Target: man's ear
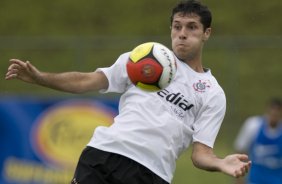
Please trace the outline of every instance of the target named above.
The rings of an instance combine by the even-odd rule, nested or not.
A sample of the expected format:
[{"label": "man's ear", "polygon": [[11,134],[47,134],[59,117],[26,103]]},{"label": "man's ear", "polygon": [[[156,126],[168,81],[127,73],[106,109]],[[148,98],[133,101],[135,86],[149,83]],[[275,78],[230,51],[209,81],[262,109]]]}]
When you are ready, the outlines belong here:
[{"label": "man's ear", "polygon": [[211,28],[207,28],[204,33],[203,41],[207,41],[209,38],[211,34]]}]

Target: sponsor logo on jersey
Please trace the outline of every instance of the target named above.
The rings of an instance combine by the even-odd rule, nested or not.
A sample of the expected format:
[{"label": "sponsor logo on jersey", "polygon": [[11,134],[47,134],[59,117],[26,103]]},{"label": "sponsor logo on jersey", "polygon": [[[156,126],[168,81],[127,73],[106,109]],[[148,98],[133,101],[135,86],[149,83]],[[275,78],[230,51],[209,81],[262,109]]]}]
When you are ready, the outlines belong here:
[{"label": "sponsor logo on jersey", "polygon": [[211,87],[211,84],[209,80],[204,81],[200,80],[199,81],[193,84],[193,87],[195,91],[200,92],[206,92],[207,89]]},{"label": "sponsor logo on jersey", "polygon": [[168,102],[169,102],[174,105],[177,106],[183,110],[186,111],[190,110],[194,105],[188,102],[189,101],[185,99],[184,95],[179,92],[175,93],[172,93],[166,89],[163,90],[156,93],[158,94],[158,95],[163,98]]}]

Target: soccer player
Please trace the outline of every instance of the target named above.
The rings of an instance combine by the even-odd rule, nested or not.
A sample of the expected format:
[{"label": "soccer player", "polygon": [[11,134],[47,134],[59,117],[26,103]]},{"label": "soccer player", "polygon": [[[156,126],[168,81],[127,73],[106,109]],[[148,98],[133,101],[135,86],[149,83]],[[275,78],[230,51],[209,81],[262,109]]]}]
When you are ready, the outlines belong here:
[{"label": "soccer player", "polygon": [[[72,183],[89,184],[87,183],[104,184],[164,184],[171,183],[178,156],[191,145],[193,150],[191,156],[193,164],[198,168],[210,171],[219,171],[235,177],[242,177],[249,170],[250,162],[245,154],[235,154],[229,155],[224,158],[218,158],[213,151],[213,146],[225,114],[226,106],[226,101],[224,92],[211,73],[210,69],[204,68],[202,62],[202,50],[205,42],[209,39],[211,32],[211,12],[206,6],[194,0],[180,2],[173,8],[171,18],[171,29],[172,51],[176,57],[178,69],[174,81],[165,89],[159,92],[145,92],[135,87],[130,81],[127,75],[126,66],[129,57],[129,53],[122,54],[111,67],[99,68],[94,72],[86,73],[77,72],[55,73],[42,72],[29,62],[16,59],[12,59],[5,79],[17,79],[54,89],[74,93],[81,93],[98,90],[102,93],[114,92],[122,93],[119,104],[119,113],[110,127],[97,127],[90,142],[82,153],[77,166]],[[172,99],[177,95],[177,99]]]},{"label": "soccer player", "polygon": [[238,135],[234,145],[236,150],[242,153],[248,153],[252,162],[252,166],[250,172],[248,176],[247,183],[254,184],[264,184],[262,183],[281,184],[282,182],[282,118],[282,103],[281,99],[273,98],[267,105],[266,109],[265,114],[251,117],[247,118],[242,127]]}]

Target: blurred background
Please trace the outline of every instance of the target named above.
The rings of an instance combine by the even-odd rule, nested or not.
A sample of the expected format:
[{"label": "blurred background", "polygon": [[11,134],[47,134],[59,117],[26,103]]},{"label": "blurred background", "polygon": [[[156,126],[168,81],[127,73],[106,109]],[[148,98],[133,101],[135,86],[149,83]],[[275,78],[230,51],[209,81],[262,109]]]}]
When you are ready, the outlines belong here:
[{"label": "blurred background", "polygon": [[[37,183],[68,183],[73,173],[75,164],[81,151],[92,135],[93,129],[98,125],[109,125],[112,119],[117,112],[119,94],[112,94],[102,95],[98,93],[91,93],[83,95],[74,95],[60,92],[16,81],[5,81],[4,77],[11,58],[17,58],[30,61],[41,70],[50,72],[81,71],[89,72],[94,70],[98,67],[107,67],[114,63],[117,58],[121,53],[129,51],[139,44],[149,41],[161,42],[170,48],[170,17],[171,9],[179,1],[173,0],[114,1],[60,0],[39,1],[33,0],[0,0],[0,9],[0,80],[0,141],[1,145],[0,162],[0,184]],[[215,145],[215,153],[222,157],[233,152],[233,141],[244,119],[251,115],[263,113],[266,100],[273,96],[282,97],[282,47],[281,0],[262,1],[252,0],[223,1],[201,0],[213,11],[212,36],[204,48],[203,59],[205,67],[211,68],[213,74],[217,79],[225,91],[227,98],[227,113]],[[189,150],[178,159],[177,168],[173,184],[193,183],[198,184],[211,183],[226,184],[235,182],[231,177],[218,173],[210,173],[196,169],[192,166]]]}]

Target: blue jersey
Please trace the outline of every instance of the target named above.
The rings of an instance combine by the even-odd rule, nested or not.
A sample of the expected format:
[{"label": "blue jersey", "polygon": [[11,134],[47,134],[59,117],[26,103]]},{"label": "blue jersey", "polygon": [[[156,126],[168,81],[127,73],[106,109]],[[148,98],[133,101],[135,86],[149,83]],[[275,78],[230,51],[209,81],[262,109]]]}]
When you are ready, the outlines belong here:
[{"label": "blue jersey", "polygon": [[252,165],[250,171],[249,178],[249,182],[253,184],[282,184],[282,126],[279,127],[275,134],[270,133],[268,129],[266,120],[263,118],[261,118],[262,123],[258,133],[251,147],[250,152],[250,157],[252,161]]}]

